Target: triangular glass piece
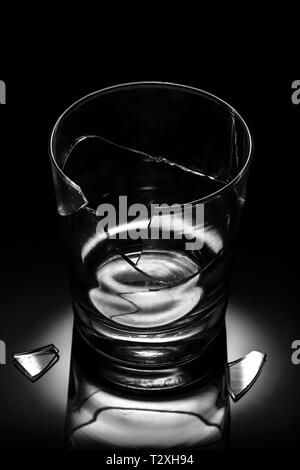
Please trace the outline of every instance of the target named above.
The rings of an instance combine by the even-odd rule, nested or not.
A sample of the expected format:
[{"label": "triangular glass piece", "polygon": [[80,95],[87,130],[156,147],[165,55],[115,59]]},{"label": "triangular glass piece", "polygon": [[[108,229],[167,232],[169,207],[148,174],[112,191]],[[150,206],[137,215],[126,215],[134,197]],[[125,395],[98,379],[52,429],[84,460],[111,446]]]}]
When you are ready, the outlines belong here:
[{"label": "triangular glass piece", "polygon": [[261,372],[265,362],[266,358],[266,354],[256,351],[252,351],[245,356],[241,358],[226,365],[227,383],[228,390],[231,397],[234,402],[237,402],[251,387],[255,383]]},{"label": "triangular glass piece", "polygon": [[50,345],[21,353],[17,353],[13,355],[14,360],[13,361],[14,365],[29,379],[32,381],[36,381],[38,379],[52,367],[59,359],[59,351],[52,343]]}]

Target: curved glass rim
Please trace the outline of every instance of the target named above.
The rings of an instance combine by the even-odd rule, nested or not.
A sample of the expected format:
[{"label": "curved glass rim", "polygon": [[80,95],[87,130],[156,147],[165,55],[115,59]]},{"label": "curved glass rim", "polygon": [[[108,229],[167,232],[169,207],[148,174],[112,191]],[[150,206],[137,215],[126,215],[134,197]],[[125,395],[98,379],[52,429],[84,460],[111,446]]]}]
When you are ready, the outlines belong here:
[{"label": "curved glass rim", "polygon": [[223,194],[238,183],[250,166],[253,154],[253,141],[251,133],[247,124],[240,114],[227,102],[215,95],[202,89],[186,85],[176,83],[160,81],[139,81],[135,82],[129,82],[113,85],[90,93],[81,98],[68,107],[58,118],[52,130],[49,141],[49,151],[51,159],[57,170],[63,179],[78,192],[79,192],[85,202],[80,206],[77,210],[88,206],[88,201],[80,187],[64,174],[58,165],[55,158],[54,145],[56,134],[60,124],[65,117],[77,107],[102,94],[113,91],[121,90],[127,88],[133,88],[141,86],[146,86],[169,87],[179,89],[203,96],[206,98],[211,100],[220,105],[236,116],[242,124],[246,132],[249,146],[248,153],[244,165],[235,177],[223,187],[214,192],[196,200],[188,203],[193,204],[197,204],[210,201]]}]

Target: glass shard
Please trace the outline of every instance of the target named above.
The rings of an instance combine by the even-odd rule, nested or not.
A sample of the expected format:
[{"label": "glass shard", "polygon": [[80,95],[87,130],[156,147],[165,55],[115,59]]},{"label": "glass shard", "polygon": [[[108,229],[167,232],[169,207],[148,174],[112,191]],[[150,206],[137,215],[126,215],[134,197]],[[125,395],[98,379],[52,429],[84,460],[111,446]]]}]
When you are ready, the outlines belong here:
[{"label": "glass shard", "polygon": [[46,346],[21,353],[17,353],[13,355],[13,363],[28,379],[32,381],[36,381],[52,367],[59,359],[59,350],[52,344]]},{"label": "glass shard", "polygon": [[233,401],[236,402],[251,388],[258,378],[261,372],[266,360],[266,354],[257,351],[253,351],[243,357],[233,362],[227,364],[226,368],[227,378],[227,385],[229,393]]}]

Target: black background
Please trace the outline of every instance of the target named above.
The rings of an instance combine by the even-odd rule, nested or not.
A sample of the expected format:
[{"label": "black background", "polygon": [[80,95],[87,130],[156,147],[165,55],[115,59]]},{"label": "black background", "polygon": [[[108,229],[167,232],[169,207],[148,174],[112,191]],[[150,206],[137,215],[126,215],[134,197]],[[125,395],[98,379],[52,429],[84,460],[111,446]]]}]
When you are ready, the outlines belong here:
[{"label": "black background", "polygon": [[[1,299],[0,338],[7,343],[7,365],[0,367],[0,447],[4,449],[25,448],[30,451],[37,449],[59,450],[63,445],[63,405],[66,392],[64,374],[68,369],[71,321],[70,302],[63,249],[47,150],[49,133],[58,116],[72,103],[86,94],[106,86],[129,81],[154,80],[182,83],[210,91],[228,102],[240,112],[250,127],[254,140],[254,157],[250,174],[246,206],[238,237],[231,291],[231,323],[237,321],[239,328],[229,328],[229,360],[237,359],[230,356],[230,341],[237,345],[231,353],[241,355],[254,348],[268,353],[268,362],[259,382],[238,407],[232,419],[232,450],[296,450],[299,442],[300,390],[300,367],[291,363],[291,343],[300,337],[300,323],[298,303],[298,178],[300,105],[293,105],[291,83],[297,76],[283,78],[265,72],[253,77],[238,70],[229,77],[226,69],[210,75],[196,68],[191,72],[176,71],[165,73],[150,67],[145,71],[132,71],[129,67],[89,66],[68,67],[40,66],[37,60],[25,73],[8,75],[2,68],[0,78],[7,84],[7,105],[0,106],[1,198],[1,231],[3,236],[1,259]],[[62,352],[60,372],[55,371],[58,365],[36,384],[29,383],[10,363],[10,354],[42,345],[48,341],[57,344]],[[59,395],[60,385],[63,389],[58,406],[53,396]],[[62,314],[66,319],[61,327]]]}]

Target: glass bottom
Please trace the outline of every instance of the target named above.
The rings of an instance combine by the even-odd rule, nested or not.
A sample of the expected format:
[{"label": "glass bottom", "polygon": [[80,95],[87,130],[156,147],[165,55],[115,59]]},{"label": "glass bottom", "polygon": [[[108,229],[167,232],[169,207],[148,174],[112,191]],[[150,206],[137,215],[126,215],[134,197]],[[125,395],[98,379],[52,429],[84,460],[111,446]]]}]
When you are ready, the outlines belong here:
[{"label": "glass bottom", "polygon": [[227,358],[225,326],[200,358],[187,364],[168,369],[159,369],[160,376],[153,377],[149,371],[125,368],[106,360],[87,344],[75,327],[74,332],[67,418],[67,444],[69,448],[84,449],[129,448],[147,449],[188,448],[209,448],[216,445],[226,445],[229,431],[229,402],[226,385],[225,366]]}]

